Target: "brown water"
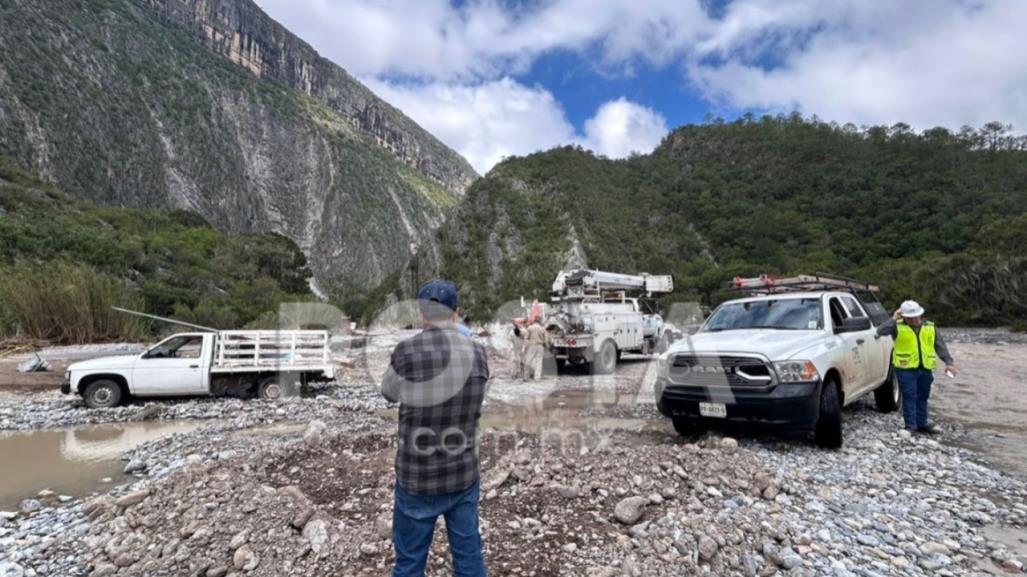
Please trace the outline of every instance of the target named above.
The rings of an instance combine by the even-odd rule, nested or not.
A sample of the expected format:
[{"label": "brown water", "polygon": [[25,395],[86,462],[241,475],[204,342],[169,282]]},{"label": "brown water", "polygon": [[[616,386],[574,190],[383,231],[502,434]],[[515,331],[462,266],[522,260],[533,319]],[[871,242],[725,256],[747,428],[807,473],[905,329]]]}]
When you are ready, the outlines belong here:
[{"label": "brown water", "polygon": [[[515,403],[492,400],[481,416],[480,426],[486,436],[492,431],[513,431],[537,434],[557,434],[570,431],[589,433],[621,431],[637,433],[674,433],[669,424],[662,419],[648,419],[622,414],[617,410],[634,406],[637,401],[637,394],[575,389],[571,390],[556,390],[547,394],[532,394],[519,398]],[[392,420],[397,418],[396,409],[384,409],[377,412],[378,416]]]},{"label": "brown water", "polygon": [[970,434],[962,443],[982,453],[987,460],[1000,468],[1027,477],[1027,344],[1013,344],[1009,345],[954,343],[950,346],[960,371],[954,380],[939,372],[936,376],[931,398],[931,409],[944,419],[956,421],[968,429]]},{"label": "brown water", "polygon": [[[61,430],[0,433],[0,469],[3,473],[0,483],[0,509],[15,510],[22,499],[33,497],[42,489],[49,489],[59,494],[82,497],[101,489],[105,489],[124,479],[122,454],[142,444],[171,434],[189,432],[201,427],[201,423],[184,421],[180,422],[145,422],[90,426]],[[110,477],[106,483],[100,481]]]}]

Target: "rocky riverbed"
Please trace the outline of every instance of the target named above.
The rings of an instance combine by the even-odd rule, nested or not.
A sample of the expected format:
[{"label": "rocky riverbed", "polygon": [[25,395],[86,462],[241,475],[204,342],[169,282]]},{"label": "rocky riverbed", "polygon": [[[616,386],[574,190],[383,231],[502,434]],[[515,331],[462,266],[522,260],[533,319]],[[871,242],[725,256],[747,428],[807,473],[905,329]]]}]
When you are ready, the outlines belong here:
[{"label": "rocky riverbed", "polygon": [[[614,377],[597,379],[572,374],[527,384],[510,378],[508,360],[499,351],[483,423],[482,527],[491,575],[653,576],[673,574],[763,576],[993,575],[1022,573],[1027,557],[1027,485],[1023,477],[989,466],[963,441],[974,433],[953,420],[941,437],[910,436],[901,431],[899,416],[876,413],[868,401],[845,410],[845,447],[837,452],[817,449],[803,436],[724,429],[682,440],[652,409],[648,361],[627,362]],[[0,576],[67,575],[386,575],[391,565],[392,460],[395,450],[395,411],[378,396],[369,376],[388,354],[372,347],[336,385],[279,403],[233,400],[174,400],[92,412],[53,392],[8,394],[0,398],[0,428],[23,430],[145,419],[199,421],[200,428],[140,445],[123,456],[127,477],[84,498],[56,495],[45,487],[17,510],[0,513]],[[437,532],[428,574],[451,575],[443,530]]]}]

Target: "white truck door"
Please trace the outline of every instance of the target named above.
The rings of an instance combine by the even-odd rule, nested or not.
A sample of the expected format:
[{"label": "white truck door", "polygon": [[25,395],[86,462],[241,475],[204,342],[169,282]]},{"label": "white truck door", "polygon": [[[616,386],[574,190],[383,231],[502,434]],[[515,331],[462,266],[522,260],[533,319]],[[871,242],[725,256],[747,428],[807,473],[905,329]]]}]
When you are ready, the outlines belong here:
[{"label": "white truck door", "polygon": [[133,367],[131,393],[139,395],[193,395],[207,392],[208,370],[208,360],[212,353],[213,335],[195,334],[180,334],[168,338],[141,355]]},{"label": "white truck door", "polygon": [[[877,336],[875,327],[871,324],[871,329],[852,334],[857,335],[856,344],[865,352],[866,380],[863,385],[868,389],[873,389],[885,381],[888,371],[890,348],[885,348],[888,343],[883,339]],[[842,301],[850,316],[854,318],[869,318],[868,313],[854,297],[843,297]]]},{"label": "white truck door", "polygon": [[[865,387],[867,379],[866,358],[866,352],[858,342],[860,340],[859,333],[841,333],[833,335],[840,353],[842,377],[842,384],[846,400],[853,398]],[[832,331],[841,325],[848,315],[843,305],[838,297],[831,297],[828,302],[828,308],[831,321]]]}]

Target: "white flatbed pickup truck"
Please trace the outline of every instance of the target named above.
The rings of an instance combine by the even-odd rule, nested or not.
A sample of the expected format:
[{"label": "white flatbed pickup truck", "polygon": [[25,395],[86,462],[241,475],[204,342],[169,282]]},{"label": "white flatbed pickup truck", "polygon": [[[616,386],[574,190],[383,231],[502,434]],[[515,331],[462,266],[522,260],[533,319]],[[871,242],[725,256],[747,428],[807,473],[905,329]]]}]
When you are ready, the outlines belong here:
[{"label": "white flatbed pickup truck", "polygon": [[256,394],[259,398],[272,399],[297,394],[305,382],[334,380],[335,368],[329,357],[329,334],[325,331],[251,331],[238,330],[213,332],[179,333],[164,339],[140,354],[97,358],[69,365],[61,392],[81,395],[90,408],[115,407],[131,397],[190,396],[213,396],[242,393]]},{"label": "white flatbed pickup truck", "polygon": [[763,423],[814,431],[817,444],[828,449],[842,445],[842,408],[873,392],[878,410],[889,412],[897,409],[900,395],[891,367],[892,338],[877,335],[875,325],[888,316],[879,302],[862,298],[852,283],[819,277],[801,277],[789,284],[772,282],[765,293],[726,302],[716,309],[697,333],[674,344],[660,358],[655,390],[658,410],[673,420],[676,431],[687,436],[704,425],[726,420]]}]

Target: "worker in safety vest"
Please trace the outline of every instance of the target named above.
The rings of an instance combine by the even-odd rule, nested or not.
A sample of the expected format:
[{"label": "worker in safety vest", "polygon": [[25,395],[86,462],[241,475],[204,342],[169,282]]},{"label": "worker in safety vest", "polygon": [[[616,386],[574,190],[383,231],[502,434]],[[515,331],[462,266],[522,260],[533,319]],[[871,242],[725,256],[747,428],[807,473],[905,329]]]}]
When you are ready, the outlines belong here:
[{"label": "worker in safety vest", "polygon": [[878,327],[877,335],[894,337],[892,364],[900,387],[905,428],[913,432],[932,434],[939,432],[928,419],[928,401],[933,381],[933,371],[937,364],[937,358],[941,358],[946,364],[946,371],[954,375],[958,370],[941,335],[936,330],[934,323],[923,320],[924,308],[914,301],[910,300],[902,303],[901,307],[895,311],[891,320]]}]

